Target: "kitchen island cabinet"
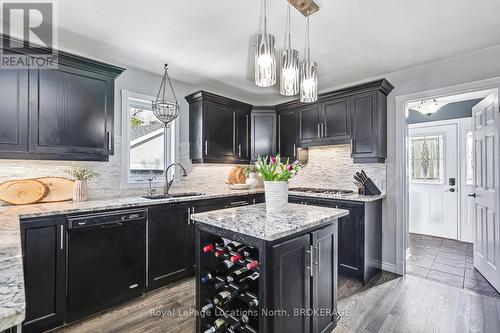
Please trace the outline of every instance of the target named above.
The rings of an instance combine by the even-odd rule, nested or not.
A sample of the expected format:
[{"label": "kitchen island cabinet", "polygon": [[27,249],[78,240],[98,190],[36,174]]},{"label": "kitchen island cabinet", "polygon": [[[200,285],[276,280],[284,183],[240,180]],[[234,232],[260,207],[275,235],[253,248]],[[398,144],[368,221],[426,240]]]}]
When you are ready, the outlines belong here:
[{"label": "kitchen island cabinet", "polygon": [[338,269],[340,274],[356,278],[366,284],[381,270],[382,262],[382,201],[376,199],[369,201],[354,201],[334,199],[308,197],[292,195],[289,198],[289,202],[315,206],[330,207],[348,210],[350,214],[339,219],[338,225],[339,243],[339,256]]},{"label": "kitchen island cabinet", "polygon": [[[336,325],[337,241],[337,220],[347,215],[349,211],[332,208],[318,207],[290,204],[287,213],[266,215],[265,203],[191,215],[196,222],[196,259],[197,263],[196,274],[196,298],[197,310],[201,311],[207,305],[215,303],[215,310],[208,315],[197,317],[197,332],[204,332],[216,323],[226,325],[240,325],[240,332],[330,332]],[[228,264],[229,256],[237,267],[255,270],[251,276],[256,276],[252,285],[229,283],[217,294],[218,289],[221,285],[216,282],[224,281],[220,269],[221,262]],[[233,260],[238,253],[229,251],[221,255],[225,248],[220,248],[221,239],[232,244],[243,253],[247,250],[251,255],[245,255],[239,260]],[[255,310],[245,319],[234,317],[234,310]],[[228,294],[232,295],[227,303],[223,304],[217,299]],[[206,276],[210,276],[214,284],[205,284]],[[212,274],[207,272],[219,275],[212,279]]]}]

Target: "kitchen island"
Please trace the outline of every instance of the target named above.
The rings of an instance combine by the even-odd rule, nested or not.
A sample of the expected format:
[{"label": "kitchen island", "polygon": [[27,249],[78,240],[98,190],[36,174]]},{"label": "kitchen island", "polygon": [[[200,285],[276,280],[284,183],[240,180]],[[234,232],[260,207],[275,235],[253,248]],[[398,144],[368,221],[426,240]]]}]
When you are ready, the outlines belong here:
[{"label": "kitchen island", "polygon": [[196,249],[197,309],[199,313],[197,324],[197,332],[215,332],[222,329],[238,332],[330,332],[336,324],[337,242],[337,219],[348,215],[348,211],[334,208],[289,204],[287,213],[277,214],[267,214],[265,204],[258,204],[196,214],[190,216],[196,223]]}]

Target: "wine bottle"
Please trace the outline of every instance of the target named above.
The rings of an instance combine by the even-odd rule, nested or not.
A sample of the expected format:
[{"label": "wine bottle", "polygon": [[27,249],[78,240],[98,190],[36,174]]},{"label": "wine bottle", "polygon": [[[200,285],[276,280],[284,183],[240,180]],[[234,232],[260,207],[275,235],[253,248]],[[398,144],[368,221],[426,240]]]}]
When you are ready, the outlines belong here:
[{"label": "wine bottle", "polygon": [[214,277],[210,272],[206,272],[201,276],[200,280],[201,284],[205,284],[213,280],[214,278]]},{"label": "wine bottle", "polygon": [[243,250],[243,255],[247,258],[258,259],[258,249],[254,247],[248,246]]},{"label": "wine bottle", "polygon": [[225,250],[223,249],[221,250],[215,250],[214,254],[216,258],[217,257],[221,257],[225,254]]},{"label": "wine bottle", "polygon": [[245,293],[252,286],[249,284],[244,284],[239,287],[234,288],[234,290],[230,291],[226,289],[220,292],[215,296],[213,301],[215,305],[220,306],[222,306],[226,304],[232,300],[238,293]]},{"label": "wine bottle", "polygon": [[205,313],[210,310],[214,308],[214,304],[211,302],[202,307],[200,311],[202,314]]},{"label": "wine bottle", "polygon": [[226,276],[226,281],[229,283],[236,283],[240,281],[247,276],[252,274],[254,272],[245,267],[243,267],[231,273]]},{"label": "wine bottle", "polygon": [[224,247],[225,243],[224,239],[220,238],[218,238],[212,243],[206,244],[202,249],[203,252],[205,253],[209,253],[215,250],[216,246]]},{"label": "wine bottle", "polygon": [[218,318],[214,323],[213,326],[206,330],[204,333],[210,333],[223,332],[227,328],[227,324],[226,320],[222,318]]},{"label": "wine bottle", "polygon": [[227,273],[229,269],[231,269],[234,265],[234,263],[229,260],[226,260],[219,262],[216,267],[216,272],[219,274],[223,273]]},{"label": "wine bottle", "polygon": [[237,250],[245,246],[245,245],[242,244],[237,242],[230,242],[225,245],[225,249],[230,252],[237,252]]},{"label": "wine bottle", "polygon": [[231,255],[230,260],[233,262],[238,262],[238,261],[243,259],[243,256],[241,254],[237,254],[232,256]]},{"label": "wine bottle", "polygon": [[259,266],[259,262],[256,260],[255,260],[251,262],[246,265],[247,268],[250,269],[257,269]]},{"label": "wine bottle", "polygon": [[251,308],[255,308],[259,306],[259,303],[258,298],[251,294],[247,292],[246,295],[251,298],[250,302],[248,302],[248,306]]},{"label": "wine bottle", "polygon": [[238,328],[245,324],[246,324],[249,322],[249,318],[248,316],[244,314],[240,319],[228,327],[227,332],[232,333],[236,333]]}]

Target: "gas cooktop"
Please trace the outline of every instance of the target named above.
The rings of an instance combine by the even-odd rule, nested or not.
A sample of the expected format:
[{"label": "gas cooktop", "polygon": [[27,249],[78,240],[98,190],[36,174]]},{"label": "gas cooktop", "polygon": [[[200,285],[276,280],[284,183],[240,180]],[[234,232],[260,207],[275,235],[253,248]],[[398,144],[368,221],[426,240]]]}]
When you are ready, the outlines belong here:
[{"label": "gas cooktop", "polygon": [[327,194],[331,194],[342,195],[355,193],[351,190],[337,189],[328,189],[312,188],[302,187],[299,187],[295,188],[291,188],[290,191],[295,191],[299,192],[312,193]]}]

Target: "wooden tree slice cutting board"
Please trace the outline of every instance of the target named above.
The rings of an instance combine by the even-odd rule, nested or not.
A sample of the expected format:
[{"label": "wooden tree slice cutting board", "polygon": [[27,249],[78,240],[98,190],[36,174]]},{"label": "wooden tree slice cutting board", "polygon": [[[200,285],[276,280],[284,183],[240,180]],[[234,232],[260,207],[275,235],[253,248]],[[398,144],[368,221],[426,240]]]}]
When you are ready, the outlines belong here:
[{"label": "wooden tree slice cutting board", "polygon": [[0,200],[10,204],[17,205],[31,204],[36,203],[42,200],[47,195],[49,191],[49,187],[43,183],[37,180],[31,179],[26,180],[18,180],[8,181],[0,184]]},{"label": "wooden tree slice cutting board", "polygon": [[73,191],[74,185],[74,180],[62,177],[43,177],[35,179],[41,182],[48,186],[50,192],[46,196],[41,202],[58,202],[63,201],[72,200]]}]

